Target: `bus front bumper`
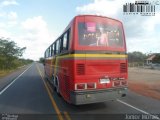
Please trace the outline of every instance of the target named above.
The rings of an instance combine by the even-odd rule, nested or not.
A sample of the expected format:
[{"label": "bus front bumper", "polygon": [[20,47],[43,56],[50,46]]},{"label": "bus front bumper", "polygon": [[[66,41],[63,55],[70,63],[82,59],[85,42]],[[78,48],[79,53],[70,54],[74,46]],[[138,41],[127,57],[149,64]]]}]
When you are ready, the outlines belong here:
[{"label": "bus front bumper", "polygon": [[128,87],[127,89],[127,87],[122,87],[124,88],[115,88],[104,90],[98,90],[82,91],[77,91],[71,92],[70,96],[71,102],[71,103],[76,105],[85,104],[94,103],[107,101],[114,100],[118,99],[118,98],[126,96],[127,92]]}]

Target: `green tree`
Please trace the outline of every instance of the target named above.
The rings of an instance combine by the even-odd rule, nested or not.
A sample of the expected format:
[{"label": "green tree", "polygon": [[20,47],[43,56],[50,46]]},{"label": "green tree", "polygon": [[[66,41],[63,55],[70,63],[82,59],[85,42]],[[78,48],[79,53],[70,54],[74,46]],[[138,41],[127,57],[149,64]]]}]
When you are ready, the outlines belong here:
[{"label": "green tree", "polygon": [[137,51],[133,51],[135,52],[129,52],[128,55],[128,61],[131,62],[144,62],[147,56],[145,55],[147,54],[142,54],[144,53]]},{"label": "green tree", "polygon": [[0,69],[9,69],[13,67],[15,67],[14,61],[17,59],[18,59],[18,57],[22,56],[23,53],[26,48],[26,47],[21,48],[17,46],[15,42],[13,41],[8,40],[10,39],[0,38]]},{"label": "green tree", "polygon": [[160,54],[156,54],[156,55],[153,59],[153,63],[160,63]]}]

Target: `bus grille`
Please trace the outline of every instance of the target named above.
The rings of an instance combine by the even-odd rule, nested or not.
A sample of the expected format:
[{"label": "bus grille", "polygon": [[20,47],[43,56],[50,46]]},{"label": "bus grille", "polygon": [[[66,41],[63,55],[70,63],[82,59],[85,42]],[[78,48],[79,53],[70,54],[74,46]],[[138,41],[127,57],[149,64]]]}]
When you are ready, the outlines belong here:
[{"label": "bus grille", "polygon": [[126,63],[120,63],[120,72],[122,73],[126,73],[127,72],[127,68]]},{"label": "bus grille", "polygon": [[77,75],[84,75],[85,73],[85,65],[83,64],[77,64],[76,67],[77,71]]}]

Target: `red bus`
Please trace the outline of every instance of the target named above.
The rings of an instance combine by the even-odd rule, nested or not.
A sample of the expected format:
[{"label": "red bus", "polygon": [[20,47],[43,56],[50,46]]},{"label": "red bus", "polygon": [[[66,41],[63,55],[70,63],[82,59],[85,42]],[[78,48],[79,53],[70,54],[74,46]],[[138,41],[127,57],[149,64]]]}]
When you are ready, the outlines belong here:
[{"label": "red bus", "polygon": [[55,90],[59,94],[69,103],[76,104],[74,105],[102,102],[110,100],[114,100],[125,96],[127,91],[128,68],[128,64],[126,50],[126,45],[124,32],[122,24],[120,21],[106,17],[101,16],[89,15],[81,15],[75,17],[66,28],[62,34],[46,49],[45,54],[45,61],[44,65],[45,73],[46,78],[52,83]]}]

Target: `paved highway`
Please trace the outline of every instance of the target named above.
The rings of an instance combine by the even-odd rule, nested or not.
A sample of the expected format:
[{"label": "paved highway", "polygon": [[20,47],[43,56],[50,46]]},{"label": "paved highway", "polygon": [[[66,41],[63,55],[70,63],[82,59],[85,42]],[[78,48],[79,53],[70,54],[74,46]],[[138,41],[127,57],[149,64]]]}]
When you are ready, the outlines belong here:
[{"label": "paved highway", "polygon": [[35,62],[33,64],[26,66],[20,70],[17,71],[5,77],[0,79],[0,109],[1,117],[0,119],[11,118],[26,120],[31,120],[29,119],[38,120],[46,120],[44,119],[51,120],[80,120],[84,119],[89,120],[112,119],[110,118],[126,120],[127,119],[136,119],[134,118],[140,119],[151,120],[149,119],[155,120],[159,119],[160,115],[160,101],[155,99],[149,98],[135,93],[130,91],[128,91],[127,97],[113,101],[101,103],[92,104],[76,106],[67,103],[59,96],[52,90],[51,86],[44,78],[44,72],[43,65]]}]

